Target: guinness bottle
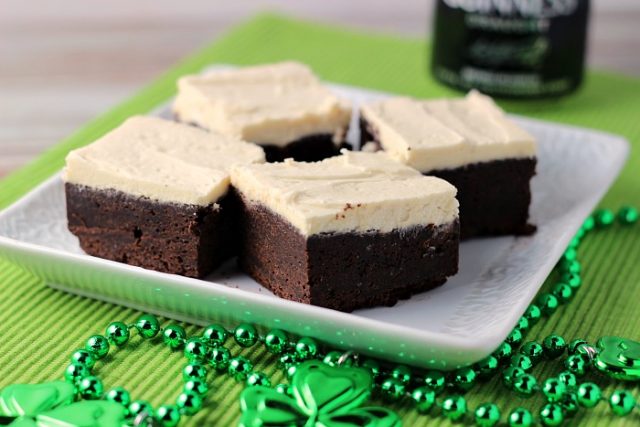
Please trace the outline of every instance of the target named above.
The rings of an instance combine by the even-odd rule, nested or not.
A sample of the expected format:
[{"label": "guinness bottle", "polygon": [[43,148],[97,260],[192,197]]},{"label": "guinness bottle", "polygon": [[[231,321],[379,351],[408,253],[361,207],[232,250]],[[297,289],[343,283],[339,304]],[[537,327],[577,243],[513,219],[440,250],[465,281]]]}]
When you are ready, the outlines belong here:
[{"label": "guinness bottle", "polygon": [[432,72],[439,81],[462,90],[476,88],[485,93],[495,96],[524,98],[560,96],[574,91],[583,79],[589,0],[438,0],[435,15]]}]

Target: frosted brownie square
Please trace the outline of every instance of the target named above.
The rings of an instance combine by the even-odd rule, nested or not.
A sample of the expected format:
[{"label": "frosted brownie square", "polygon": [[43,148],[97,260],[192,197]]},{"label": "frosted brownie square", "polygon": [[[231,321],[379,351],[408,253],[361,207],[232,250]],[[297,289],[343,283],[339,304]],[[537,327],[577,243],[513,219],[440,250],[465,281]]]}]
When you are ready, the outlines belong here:
[{"label": "frosted brownie square", "polygon": [[415,170],[391,160],[385,153],[355,153],[344,150],[342,155],[314,163],[296,162],[290,159],[281,163],[241,166],[232,169],[232,184],[241,204],[240,267],[257,281],[281,297],[294,301],[345,311],[381,305],[393,305],[399,300],[443,284],[447,278],[457,272],[459,230],[457,193],[453,186],[438,178],[424,176]]},{"label": "frosted brownie square", "polygon": [[203,277],[229,256],[234,255],[235,240],[233,234],[236,211],[227,194],[230,180],[228,170],[232,165],[264,162],[264,154],[258,146],[186,125],[151,117],[133,117],[92,144],[68,153],[64,175],[69,230],[78,237],[82,250],[91,255],[159,271],[193,277]]},{"label": "frosted brownie square", "polygon": [[302,161],[315,161],[338,154],[341,147],[347,146],[345,139],[351,117],[351,104],[337,96],[319,80],[307,66],[296,62],[277,63],[183,77],[178,82],[178,93],[173,106],[173,112],[177,119],[236,138],[256,143],[264,148],[268,161],[279,161],[289,157]]},{"label": "frosted brownie square", "polygon": [[392,98],[364,105],[361,110],[361,140],[365,149],[373,150],[382,149],[397,161],[414,168],[424,174],[442,178],[457,187],[460,206],[461,236],[465,238],[484,235],[531,234],[536,228],[528,223],[531,196],[530,181],[535,174],[536,164],[536,146],[534,137],[509,119],[493,100],[473,90],[463,99],[418,100],[407,98]]}]

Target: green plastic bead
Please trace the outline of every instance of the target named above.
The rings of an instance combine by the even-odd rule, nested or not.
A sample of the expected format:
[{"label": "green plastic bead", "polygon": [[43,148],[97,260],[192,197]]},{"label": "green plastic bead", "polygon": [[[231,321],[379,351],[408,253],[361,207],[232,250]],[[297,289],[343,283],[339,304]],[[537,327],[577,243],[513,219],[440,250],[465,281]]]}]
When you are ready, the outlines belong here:
[{"label": "green plastic bead", "polygon": [[143,400],[137,400],[132,402],[129,406],[129,411],[130,415],[134,418],[138,415],[142,413],[147,413],[145,414],[151,415],[153,411],[151,404]]},{"label": "green plastic bead", "polygon": [[593,408],[599,403],[602,398],[602,393],[600,387],[593,383],[582,383],[578,388],[577,393],[577,397],[578,403],[582,406],[586,408]]},{"label": "green plastic bead", "polygon": [[424,381],[425,385],[432,389],[436,394],[440,393],[444,390],[446,383],[446,377],[442,372],[434,370],[430,370],[425,373]]},{"label": "green plastic bead", "polygon": [[580,348],[580,347],[584,345],[588,345],[588,342],[582,339],[573,339],[568,345],[568,353],[571,355],[581,353]]},{"label": "green plastic bead", "polygon": [[67,382],[74,384],[85,377],[91,376],[91,370],[87,367],[83,365],[77,365],[79,364],[70,363],[65,370],[64,376]]},{"label": "green plastic bead", "polygon": [[177,426],[180,421],[181,416],[179,410],[176,406],[172,405],[162,405],[156,410],[155,414],[155,418],[160,422],[163,427],[173,427]]},{"label": "green plastic bead", "polygon": [[113,402],[118,403],[126,407],[131,403],[131,398],[129,392],[125,389],[121,387],[117,387],[108,391],[105,395],[105,399]]},{"label": "green plastic bead", "polygon": [[162,334],[163,341],[167,346],[173,350],[178,349],[183,346],[186,338],[186,332],[182,326],[174,324],[171,324],[163,329]]},{"label": "green plastic bead", "polygon": [[202,338],[205,343],[212,347],[224,345],[228,337],[228,333],[224,327],[217,324],[213,324],[206,327],[202,335]]},{"label": "green plastic bead", "polygon": [[129,328],[125,323],[121,322],[111,322],[106,329],[105,335],[110,343],[117,346],[121,346],[125,345],[128,341],[130,337],[130,332]]},{"label": "green plastic bead", "polygon": [[218,347],[211,350],[209,362],[211,366],[215,369],[219,371],[223,371],[227,369],[228,365],[231,358],[230,353],[228,349],[224,347]]},{"label": "green plastic bead", "polygon": [[523,397],[529,397],[533,395],[537,390],[537,380],[531,374],[526,374],[515,377],[513,381],[513,388],[516,393]]},{"label": "green plastic bead", "polygon": [[395,401],[400,399],[404,396],[405,392],[405,385],[397,379],[393,378],[387,378],[381,383],[380,387],[384,397],[389,400]]},{"label": "green plastic bead", "polygon": [[564,364],[565,368],[576,375],[581,376],[585,374],[587,370],[588,365],[583,356],[579,354],[573,354],[566,359]]},{"label": "green plastic bead", "polygon": [[509,367],[504,370],[502,374],[502,378],[504,385],[508,387],[508,388],[512,388],[515,380],[518,377],[526,374],[526,372],[520,368],[516,367]]},{"label": "green plastic bead", "polygon": [[135,322],[135,326],[138,332],[143,338],[148,339],[154,338],[160,330],[159,320],[153,315],[146,314],[139,317]]},{"label": "green plastic bead", "polygon": [[331,351],[325,355],[323,359],[323,363],[333,367],[337,366],[339,360],[342,354],[341,352],[337,351]]},{"label": "green plastic bead", "polygon": [[530,325],[533,325],[537,323],[540,319],[542,315],[542,313],[540,309],[537,305],[533,304],[531,304],[527,309],[524,315],[529,321]]},{"label": "green plastic bead", "polygon": [[253,346],[257,342],[258,338],[258,334],[254,326],[250,324],[244,323],[237,326],[233,332],[234,338],[238,345],[242,347],[247,348]]},{"label": "green plastic bead", "polygon": [[508,419],[508,423],[510,427],[530,427],[533,425],[534,421],[533,415],[526,409],[520,407],[513,410],[509,415]]},{"label": "green plastic bead", "polygon": [[372,359],[366,359],[361,363],[360,367],[366,369],[371,372],[372,375],[374,379],[378,378],[381,372],[381,368],[379,363],[376,360]]},{"label": "green plastic bead", "polygon": [[606,227],[610,225],[614,222],[615,218],[614,214],[611,210],[607,209],[600,209],[594,213],[594,217],[596,226],[600,228]]},{"label": "green plastic bead", "polygon": [[505,342],[509,343],[512,347],[518,347],[521,343],[524,337],[522,331],[516,328],[512,330],[510,334],[506,337]]},{"label": "green plastic bead", "polygon": [[564,260],[571,261],[573,261],[577,259],[577,251],[573,248],[569,248],[567,249],[566,249],[562,256]]},{"label": "green plastic bead", "polygon": [[563,304],[568,302],[572,299],[573,295],[573,290],[569,284],[563,283],[557,283],[553,288],[552,292],[554,296],[558,299],[559,303]]},{"label": "green plastic bead", "polygon": [[522,331],[526,331],[529,329],[530,325],[529,321],[525,316],[521,316],[516,326],[516,328]]},{"label": "green plastic bead", "polygon": [[582,225],[582,229],[586,231],[591,231],[595,226],[595,221],[594,217],[590,215],[590,216],[587,217]]},{"label": "green plastic bead", "polygon": [[479,406],[475,411],[475,421],[477,426],[482,427],[492,427],[496,425],[500,420],[500,412],[498,408],[495,404],[491,403],[486,403]]},{"label": "green plastic bead", "polygon": [[398,365],[393,368],[391,372],[391,376],[402,383],[406,385],[411,381],[412,377],[412,373],[409,367],[402,365]]},{"label": "green plastic bead", "polygon": [[209,390],[207,383],[201,380],[195,379],[185,381],[183,389],[184,392],[191,392],[196,394],[200,396],[204,396]]},{"label": "green plastic bead", "polygon": [[579,405],[575,393],[565,393],[561,399],[559,403],[562,408],[564,416],[567,418],[571,418],[577,413],[579,409]]},{"label": "green plastic bead", "polygon": [[101,398],[103,393],[104,389],[103,385],[100,379],[94,376],[89,376],[80,380],[77,385],[78,392],[83,399],[89,400],[93,400]]},{"label": "green plastic bead", "polygon": [[104,357],[108,354],[110,346],[108,340],[104,336],[100,335],[93,335],[86,341],[85,345],[85,349],[90,352],[94,355],[96,359],[100,359]]},{"label": "green plastic bead", "polygon": [[634,408],[636,404],[635,400],[631,394],[627,391],[621,390],[617,390],[612,393],[609,399],[609,403],[613,413],[619,416],[625,416],[629,414]]},{"label": "green plastic bead", "polygon": [[268,387],[271,385],[270,381],[267,376],[263,373],[259,372],[253,372],[248,375],[246,381],[246,385],[251,387],[254,386],[263,386]]},{"label": "green plastic bead", "polygon": [[581,270],[581,264],[577,261],[573,261],[566,263],[563,267],[563,273],[566,274],[580,274]]},{"label": "green plastic bead", "polygon": [[203,342],[201,338],[194,337],[187,340],[184,347],[184,354],[187,359],[191,362],[203,363],[210,357],[210,353],[209,349],[205,343]]},{"label": "green plastic bead", "polygon": [[275,391],[281,394],[290,396],[292,395],[292,391],[290,386],[286,384],[282,384],[282,383],[275,386]]},{"label": "green plastic bead", "polygon": [[558,380],[569,390],[571,390],[577,386],[577,377],[572,373],[568,371],[562,371],[558,376]]},{"label": "green plastic bead", "polygon": [[548,316],[554,313],[557,309],[559,305],[559,301],[553,294],[547,293],[542,293],[537,300],[537,304],[541,310],[544,315]]},{"label": "green plastic bead", "polygon": [[300,360],[307,360],[313,358],[317,355],[318,351],[318,345],[315,340],[309,337],[303,337],[298,340],[295,346],[295,350]]},{"label": "green plastic bead", "polygon": [[464,391],[467,391],[471,389],[475,383],[477,376],[475,370],[469,367],[459,369],[454,372],[453,383],[455,387]]},{"label": "green plastic bead", "polygon": [[463,396],[456,395],[445,398],[442,404],[442,413],[449,419],[453,421],[457,421],[462,419],[466,414],[467,410],[467,406],[465,398]]},{"label": "green plastic bead", "polygon": [[264,342],[266,347],[268,351],[274,354],[280,354],[287,350],[289,341],[287,334],[283,331],[278,329],[274,329],[269,332],[266,336]]},{"label": "green plastic bead", "polygon": [[579,237],[573,237],[569,243],[568,247],[571,248],[576,249],[580,246],[581,240]]},{"label": "green plastic bead", "polygon": [[625,225],[629,225],[633,224],[637,222],[640,216],[638,210],[632,207],[628,206],[624,206],[619,210],[618,215],[619,222]]},{"label": "green plastic bead", "polygon": [[412,398],[416,404],[416,408],[419,413],[424,414],[429,413],[435,403],[435,392],[430,388],[426,386],[415,388],[411,394]]},{"label": "green plastic bead", "polygon": [[84,366],[91,370],[95,366],[96,360],[93,354],[86,350],[81,349],[74,352],[71,357],[71,363],[74,364]]},{"label": "green plastic bead", "polygon": [[520,353],[525,355],[529,357],[532,362],[535,363],[541,360],[544,354],[544,348],[538,343],[534,341],[529,341],[523,345],[520,349]]},{"label": "green plastic bead", "polygon": [[513,347],[507,342],[503,342],[498,349],[494,351],[493,356],[495,356],[499,361],[503,361],[510,358],[512,356],[513,352]]},{"label": "green plastic bead", "polygon": [[205,381],[207,376],[207,370],[202,364],[193,362],[186,365],[183,369],[182,374],[185,381],[192,379],[196,379],[200,380]]},{"label": "green plastic bead", "polygon": [[551,403],[543,406],[539,414],[541,423],[546,426],[551,427],[559,426],[563,423],[564,419],[562,408],[559,404]]},{"label": "green plastic bead", "polygon": [[176,406],[182,414],[189,415],[189,416],[194,415],[202,408],[203,402],[202,398],[197,394],[190,392],[183,392],[176,398]]},{"label": "green plastic bead", "polygon": [[544,382],[542,387],[542,391],[546,398],[549,403],[559,402],[564,394],[568,390],[565,384],[559,380],[555,378],[549,378]]},{"label": "green plastic bead", "polygon": [[480,379],[486,379],[490,378],[497,372],[499,365],[499,361],[495,356],[491,355],[477,363],[475,366],[477,374]]},{"label": "green plastic bead", "polygon": [[237,380],[245,380],[248,374],[252,371],[253,367],[250,361],[244,357],[238,356],[239,357],[232,358],[229,362],[228,373]]},{"label": "green plastic bead", "polygon": [[543,341],[544,354],[547,359],[554,359],[560,357],[564,352],[566,348],[566,341],[561,336],[557,335],[550,335],[545,337]]},{"label": "green plastic bead", "polygon": [[562,275],[561,282],[568,284],[575,292],[582,284],[582,280],[580,276],[575,274],[567,273]]},{"label": "green plastic bead", "polygon": [[290,365],[286,367],[286,369],[285,373],[288,378],[292,378],[295,374],[297,371],[297,365],[293,364],[295,365]]},{"label": "green plastic bead", "polygon": [[510,360],[510,366],[519,368],[526,372],[530,372],[533,367],[533,363],[531,359],[527,356],[523,354],[515,354]]},{"label": "green plastic bead", "polygon": [[285,353],[280,356],[279,361],[280,365],[284,367],[298,362],[297,354],[295,353]]}]

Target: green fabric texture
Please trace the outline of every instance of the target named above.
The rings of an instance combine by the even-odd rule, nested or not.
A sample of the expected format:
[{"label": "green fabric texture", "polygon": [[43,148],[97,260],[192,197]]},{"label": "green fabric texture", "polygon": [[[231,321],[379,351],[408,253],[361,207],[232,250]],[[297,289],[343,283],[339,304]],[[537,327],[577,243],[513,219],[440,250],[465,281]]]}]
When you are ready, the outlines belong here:
[{"label": "green fabric texture", "polygon": [[[26,166],[0,182],[0,208],[7,206],[61,167],[69,150],[91,142],[132,114],[145,113],[174,94],[176,77],[195,72],[210,63],[250,64],[295,59],[309,64],[323,79],[348,84],[421,97],[460,95],[436,83],[428,74],[429,46],[422,40],[367,34],[339,28],[296,21],[273,15],[261,15],[187,58],[130,99],[94,120]],[[0,388],[13,383],[30,383],[60,378],[73,350],[80,347],[90,335],[103,332],[108,323],[115,320],[132,321],[139,314],[133,310],[55,291],[23,270],[0,258]],[[640,225],[629,228],[615,227],[588,237],[581,248],[580,259],[584,267],[584,285],[572,303],[532,329],[528,339],[540,339],[550,333],[558,333],[569,339],[581,337],[592,341],[603,335],[617,335],[640,340],[640,317],[637,310],[640,297],[640,266],[637,261],[640,253]],[[576,94],[561,100],[501,103],[508,111],[541,119],[595,128],[624,135],[634,144],[630,161],[602,204],[615,210],[624,204],[640,206],[637,178],[640,167],[640,119],[640,79],[599,72],[589,72],[584,87]],[[185,362],[180,352],[172,353],[164,346],[134,339],[125,350],[113,351],[96,371],[104,380],[107,388],[119,385],[128,388],[134,398],[145,399],[156,405],[173,402],[181,387],[180,370]],[[219,375],[210,383],[212,389],[201,412],[180,425],[235,425],[239,417],[238,397],[242,387],[226,376]],[[490,401],[497,402],[503,411],[503,421],[511,409],[521,405],[537,412],[543,403],[539,396],[526,402],[505,390],[498,380],[477,386],[468,395],[469,408]],[[617,420],[603,402],[595,410],[579,413],[572,422],[583,426],[614,425],[638,425],[639,413]],[[258,346],[248,350],[232,347],[232,353],[246,355],[276,383],[284,381],[275,359]],[[450,425],[437,415],[420,415],[406,403],[388,405],[401,413],[405,426]],[[543,379],[563,370],[559,362],[547,362],[533,370],[537,377]],[[591,375],[587,376],[611,391],[616,384]],[[618,385],[628,388],[638,397],[638,385]],[[200,328],[188,327],[190,333],[197,333]],[[555,278],[551,277],[545,287],[551,286]]]}]

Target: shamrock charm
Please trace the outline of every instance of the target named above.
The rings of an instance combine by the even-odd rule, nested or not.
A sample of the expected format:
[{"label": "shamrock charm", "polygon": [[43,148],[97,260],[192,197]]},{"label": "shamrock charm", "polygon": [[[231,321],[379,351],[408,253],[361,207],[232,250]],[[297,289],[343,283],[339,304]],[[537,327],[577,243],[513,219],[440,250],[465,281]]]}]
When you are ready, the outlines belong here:
[{"label": "shamrock charm", "polygon": [[283,427],[400,427],[402,422],[395,413],[387,409],[378,407],[360,407],[370,396],[372,384],[371,375],[366,370],[352,367],[332,367],[317,361],[308,361],[298,366],[292,380],[293,398],[267,387],[258,386],[245,389],[241,396],[241,405],[242,415],[239,427],[258,427],[262,426]]},{"label": "shamrock charm", "polygon": [[11,385],[0,391],[0,425],[3,418],[10,418],[10,427],[122,427],[125,423],[125,409],[120,404],[104,401],[81,401],[73,403],[75,394],[73,385],[60,381],[38,384],[21,384]]},{"label": "shamrock charm", "polygon": [[640,380],[640,343],[635,341],[618,337],[608,336],[599,339],[596,345],[598,352],[595,358],[595,365],[599,370],[612,377],[621,380],[636,381]]}]

